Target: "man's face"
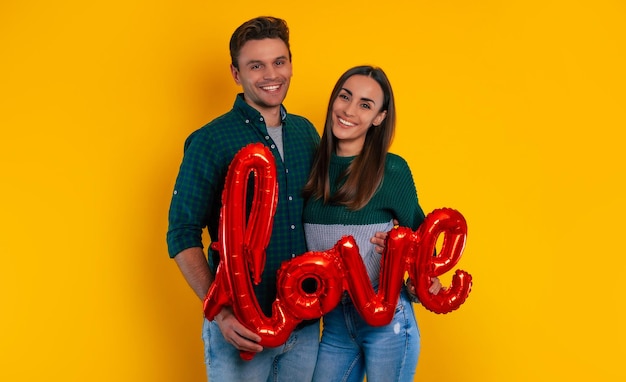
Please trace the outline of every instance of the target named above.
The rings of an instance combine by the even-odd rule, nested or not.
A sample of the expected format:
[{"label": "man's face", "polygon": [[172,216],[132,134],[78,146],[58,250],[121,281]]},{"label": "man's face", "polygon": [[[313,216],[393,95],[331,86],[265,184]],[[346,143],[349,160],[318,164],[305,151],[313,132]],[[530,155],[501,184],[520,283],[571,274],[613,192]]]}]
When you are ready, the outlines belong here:
[{"label": "man's face", "polygon": [[292,67],[287,46],[280,38],[268,38],[261,40],[251,40],[245,43],[241,49],[238,60],[239,70],[231,65],[231,72],[236,83],[242,86],[246,102],[253,107],[260,111],[277,108],[282,103],[286,96],[292,74]]}]

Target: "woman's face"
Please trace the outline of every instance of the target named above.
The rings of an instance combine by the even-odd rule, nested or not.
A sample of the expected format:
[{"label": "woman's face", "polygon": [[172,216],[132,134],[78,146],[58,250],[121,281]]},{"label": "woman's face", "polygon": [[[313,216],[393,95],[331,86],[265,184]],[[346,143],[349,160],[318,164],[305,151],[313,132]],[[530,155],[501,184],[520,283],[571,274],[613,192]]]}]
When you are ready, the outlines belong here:
[{"label": "woman's face", "polygon": [[337,140],[337,156],[351,156],[358,155],[362,150],[367,131],[372,125],[377,126],[383,121],[386,115],[386,111],[381,111],[384,98],[383,91],[379,84],[372,78],[364,75],[354,75],[346,80],[332,106],[332,132]]}]

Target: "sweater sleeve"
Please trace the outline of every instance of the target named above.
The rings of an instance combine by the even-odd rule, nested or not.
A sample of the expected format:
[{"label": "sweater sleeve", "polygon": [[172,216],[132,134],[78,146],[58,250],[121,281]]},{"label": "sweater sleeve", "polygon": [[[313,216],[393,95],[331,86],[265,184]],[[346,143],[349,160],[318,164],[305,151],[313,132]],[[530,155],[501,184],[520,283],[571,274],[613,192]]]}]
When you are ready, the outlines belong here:
[{"label": "sweater sleeve", "polygon": [[415,231],[424,220],[425,216],[423,211],[419,204],[415,185],[410,168],[405,160],[401,157],[394,154],[388,154],[385,178],[386,187],[390,192],[391,203],[394,215],[398,221],[400,226],[409,227]]}]

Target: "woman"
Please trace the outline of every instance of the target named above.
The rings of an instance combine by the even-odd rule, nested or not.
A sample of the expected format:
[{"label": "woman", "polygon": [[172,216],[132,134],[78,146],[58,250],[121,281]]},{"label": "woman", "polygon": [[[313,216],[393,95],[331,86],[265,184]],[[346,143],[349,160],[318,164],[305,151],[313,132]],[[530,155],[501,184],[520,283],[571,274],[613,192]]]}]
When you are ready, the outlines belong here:
[{"label": "woman", "polygon": [[[352,235],[356,241],[373,287],[377,291],[381,257],[369,240],[374,232],[392,230],[395,219],[399,225],[416,230],[424,219],[424,213],[418,203],[416,190],[409,167],[403,158],[388,152],[395,130],[396,115],[392,88],[384,72],[379,67],[359,66],[350,69],[341,76],[331,93],[323,135],[314,159],[313,169],[304,190],[304,196],[308,199],[303,216],[308,249],[312,251],[322,251],[333,247],[343,235]],[[392,321],[386,326],[377,327],[368,325],[359,314],[346,292],[340,304],[323,318],[323,331],[313,381],[325,382],[332,381],[354,382],[363,381],[365,374],[368,382],[395,381],[413,381],[420,349],[420,337],[409,294],[403,289]],[[435,279],[430,289],[431,293],[437,293],[442,285]]]}]

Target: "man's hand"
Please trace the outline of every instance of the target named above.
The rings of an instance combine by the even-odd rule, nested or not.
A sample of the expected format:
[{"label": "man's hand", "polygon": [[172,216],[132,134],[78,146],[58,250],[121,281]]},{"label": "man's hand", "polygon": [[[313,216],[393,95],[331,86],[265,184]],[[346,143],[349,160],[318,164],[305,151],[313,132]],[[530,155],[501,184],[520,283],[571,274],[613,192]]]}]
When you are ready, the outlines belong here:
[{"label": "man's hand", "polygon": [[376,232],[374,236],[370,239],[370,242],[375,245],[375,251],[378,253],[382,253],[385,247],[385,241],[387,236],[387,232]]},{"label": "man's hand", "polygon": [[[376,232],[374,236],[370,239],[370,242],[375,245],[375,251],[378,253],[382,253],[385,247],[385,241],[387,237],[387,232]],[[398,222],[395,218],[393,222],[395,227],[398,225]]]},{"label": "man's hand", "polygon": [[234,314],[231,307],[225,307],[215,316],[215,320],[225,340],[237,349],[236,350],[256,353],[262,351],[263,347],[257,343],[261,340],[261,337],[241,324],[237,319]]}]

